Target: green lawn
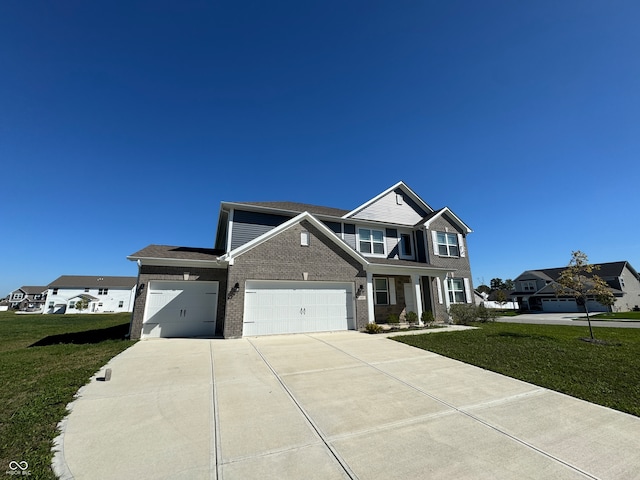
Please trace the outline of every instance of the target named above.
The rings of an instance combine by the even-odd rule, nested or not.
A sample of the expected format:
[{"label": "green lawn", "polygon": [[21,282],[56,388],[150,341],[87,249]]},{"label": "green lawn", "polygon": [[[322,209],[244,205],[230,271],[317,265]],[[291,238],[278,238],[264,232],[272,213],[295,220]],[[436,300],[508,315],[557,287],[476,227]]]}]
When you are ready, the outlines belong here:
[{"label": "green lawn", "polygon": [[5,474],[11,461],[27,462],[31,478],[44,479],[56,479],[50,467],[52,441],[57,435],[57,423],[66,415],[66,405],[73,400],[73,395],[82,386],[111,358],[127,348],[134,343],[123,339],[128,332],[130,314],[70,315],[16,315],[12,312],[0,312],[0,417],[0,474]]},{"label": "green lawn", "polygon": [[593,315],[593,318],[598,320],[607,319],[621,319],[636,320],[640,321],[640,312],[631,311],[629,312],[625,312],[605,313],[597,314]]},{"label": "green lawn", "polygon": [[638,416],[640,416],[640,329],[598,328],[594,330],[597,339],[609,342],[607,346],[588,343],[580,339],[589,336],[587,327],[535,325],[500,323],[475,324],[479,329],[456,332],[394,337],[395,340],[547,388]]}]

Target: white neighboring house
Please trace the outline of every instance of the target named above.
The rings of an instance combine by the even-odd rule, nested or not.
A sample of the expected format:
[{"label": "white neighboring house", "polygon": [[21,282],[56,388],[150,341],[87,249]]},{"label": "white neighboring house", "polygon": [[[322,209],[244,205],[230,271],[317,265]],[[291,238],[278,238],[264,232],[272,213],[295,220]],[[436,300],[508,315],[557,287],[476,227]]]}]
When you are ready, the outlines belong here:
[{"label": "white neighboring house", "polygon": [[[105,313],[132,312],[134,303],[137,279],[136,277],[96,276],[79,276],[63,275],[54,281],[48,286],[47,303],[43,310],[43,314],[58,313]],[[76,302],[87,299],[88,307],[84,310],[76,310]]]}]

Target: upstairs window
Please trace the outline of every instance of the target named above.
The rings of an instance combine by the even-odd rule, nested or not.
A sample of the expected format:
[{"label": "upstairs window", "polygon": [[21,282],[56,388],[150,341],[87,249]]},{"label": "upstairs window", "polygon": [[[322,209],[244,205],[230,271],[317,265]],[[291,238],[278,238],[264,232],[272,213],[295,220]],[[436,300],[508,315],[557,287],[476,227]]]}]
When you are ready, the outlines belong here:
[{"label": "upstairs window", "polygon": [[384,234],[382,230],[378,230],[359,228],[359,251],[364,254],[385,255]]},{"label": "upstairs window", "polygon": [[98,291],[98,295],[107,295],[108,293],[108,288],[99,288]]},{"label": "upstairs window", "polygon": [[23,298],[23,294],[21,293],[14,293],[12,298],[15,300],[19,300]]},{"label": "upstairs window", "polygon": [[521,288],[523,292],[535,292],[536,290],[536,282],[533,280],[530,280],[526,281],[521,281]]},{"label": "upstairs window", "polygon": [[412,243],[412,235],[407,233],[401,233],[400,236],[399,248],[400,252],[400,258],[414,258]]},{"label": "upstairs window", "polygon": [[53,290],[52,288],[52,293],[53,295],[57,295],[58,293],[58,288],[54,288]]},{"label": "upstairs window", "polygon": [[458,242],[458,237],[456,233],[437,232],[436,237],[437,249],[438,255],[442,256],[459,257],[460,255],[460,248]]}]

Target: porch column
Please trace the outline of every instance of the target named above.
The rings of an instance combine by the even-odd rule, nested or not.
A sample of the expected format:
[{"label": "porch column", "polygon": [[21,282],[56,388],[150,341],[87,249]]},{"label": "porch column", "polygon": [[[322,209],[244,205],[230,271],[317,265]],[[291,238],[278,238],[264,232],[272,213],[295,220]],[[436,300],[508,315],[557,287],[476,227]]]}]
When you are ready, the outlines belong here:
[{"label": "porch column", "polygon": [[367,283],[367,299],[368,319],[368,323],[374,323],[375,321],[374,298],[373,277],[371,272],[367,271],[366,273]]},{"label": "porch column", "polygon": [[413,289],[416,312],[418,316],[418,321],[419,325],[422,325],[422,315],[423,311],[422,306],[422,295],[420,281],[420,276],[415,274],[414,273],[411,277],[413,284]]},{"label": "porch column", "polygon": [[443,292],[442,293],[444,297],[444,302],[449,322],[450,323],[451,322],[451,318],[449,312],[450,305],[450,301],[448,293],[448,284],[449,274],[447,273],[444,277],[440,277],[442,281],[441,280]]}]

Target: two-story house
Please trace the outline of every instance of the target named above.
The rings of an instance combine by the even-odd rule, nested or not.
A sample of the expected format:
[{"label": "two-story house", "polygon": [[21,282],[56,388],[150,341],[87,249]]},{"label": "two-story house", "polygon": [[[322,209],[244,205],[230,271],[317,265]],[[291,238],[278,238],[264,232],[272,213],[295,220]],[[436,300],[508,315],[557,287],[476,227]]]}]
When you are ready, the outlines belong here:
[{"label": "two-story house", "polygon": [[47,291],[47,286],[23,286],[9,293],[8,300],[10,308],[14,310],[35,312],[43,308],[45,302]]},{"label": "two-story house", "polygon": [[[136,289],[136,277],[106,276],[86,276],[64,275],[58,278],[48,286],[46,307],[42,310],[44,314],[59,313],[91,313],[132,312]],[[78,309],[78,303],[83,304],[86,308]]]},{"label": "two-story house", "polygon": [[[556,289],[556,282],[561,273],[566,267],[553,268],[525,271],[514,280],[516,289],[511,295],[512,299],[516,299],[522,309],[533,311],[556,312],[584,312],[584,307],[577,304],[575,298],[567,295],[558,295]],[[608,285],[615,298],[615,304],[611,307],[612,311],[629,311],[640,305],[640,277],[635,269],[626,261],[593,264],[597,268],[593,273],[603,279]],[[588,298],[587,306],[590,312],[609,312],[610,307],[601,304],[594,298]]]},{"label": "two-story house", "polygon": [[471,229],[447,207],[435,211],[404,183],[400,182],[352,210],[341,209],[289,202],[222,202],[214,248],[203,248],[151,245],[129,256],[139,266],[138,287],[131,327],[131,337],[220,336],[227,338],[271,334],[360,329],[370,322],[386,322],[390,315],[401,316],[412,310],[420,316],[430,310],[438,321],[448,320],[448,306],[452,303],[473,303],[473,291],[466,239]]}]

